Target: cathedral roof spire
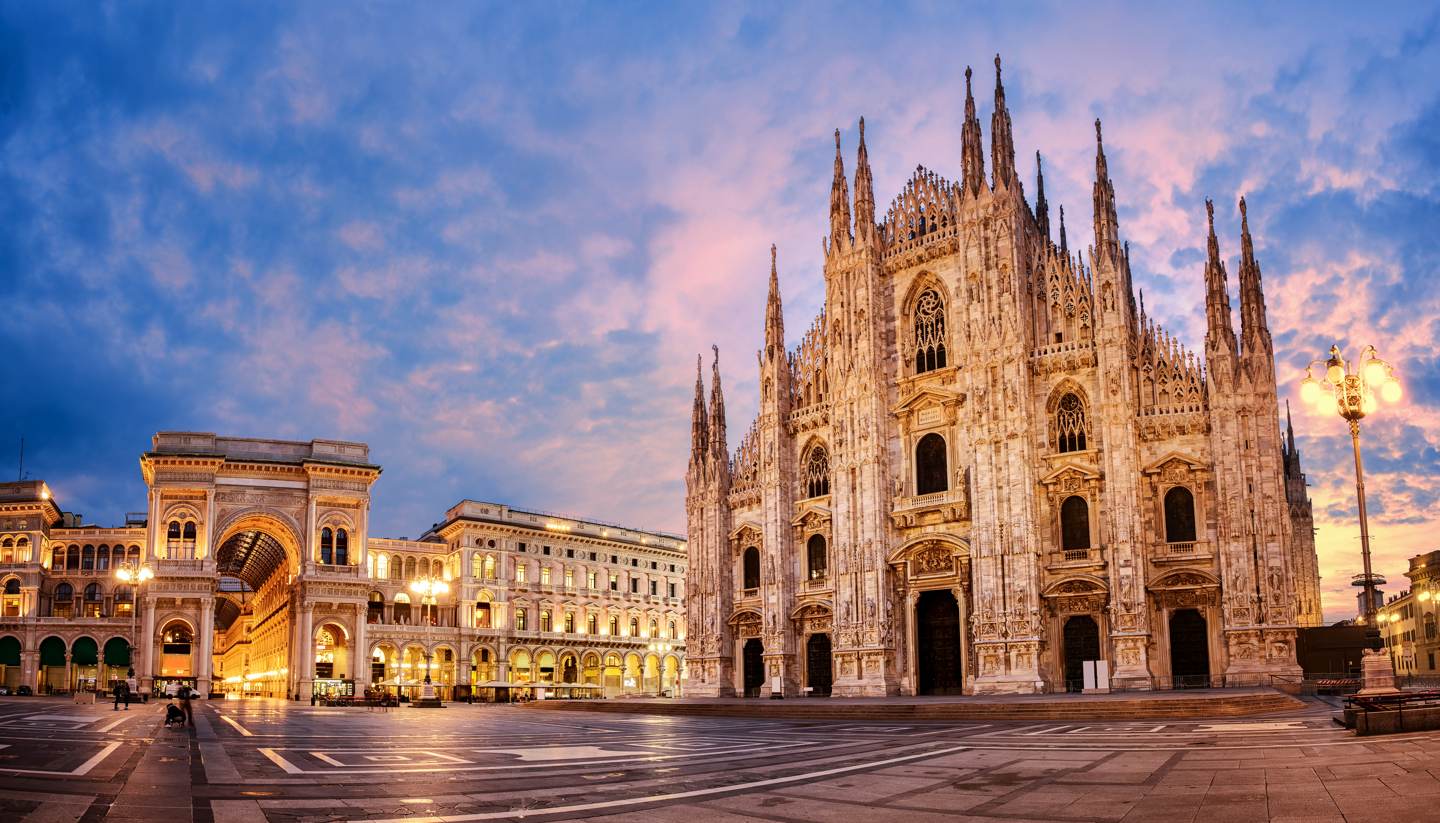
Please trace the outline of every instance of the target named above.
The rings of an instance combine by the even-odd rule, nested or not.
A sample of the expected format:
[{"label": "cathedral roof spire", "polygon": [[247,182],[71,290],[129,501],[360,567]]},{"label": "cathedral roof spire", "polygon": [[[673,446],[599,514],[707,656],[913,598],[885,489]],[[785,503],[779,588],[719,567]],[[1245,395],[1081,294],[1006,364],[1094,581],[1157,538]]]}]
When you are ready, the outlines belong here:
[{"label": "cathedral roof spire", "polygon": [[1096,144],[1096,177],[1093,190],[1095,251],[1097,255],[1108,255],[1112,263],[1119,264],[1119,234],[1113,185],[1108,175],[1108,163],[1104,152],[1101,121],[1098,117],[1095,121]]},{"label": "cathedral roof spire", "polygon": [[1004,89],[1001,76],[1001,59],[998,53],[994,60],[996,75],[994,110],[992,117],[992,163],[995,188],[1005,187],[1014,188],[1018,183],[1015,167],[1015,153],[1011,118],[1006,105]]},{"label": "cathedral roof spire", "polygon": [[972,71],[968,66],[965,72],[966,84],[965,120],[962,135],[962,189],[972,195],[977,195],[985,184],[982,137],[971,86]]},{"label": "cathedral roof spire", "polygon": [[1059,244],[1061,256],[1068,257],[1068,247],[1065,223],[1065,212],[1063,204],[1059,208]]},{"label": "cathedral roof spire", "polygon": [[702,356],[697,353],[697,375],[694,402],[692,413],[692,461],[702,460],[708,449],[708,437],[707,412],[702,374]]},{"label": "cathedral roof spire", "polygon": [[855,233],[857,241],[862,244],[870,243],[878,239],[875,221],[875,206],[873,180],[865,137],[865,122],[863,116],[859,120],[859,142],[857,156],[857,170],[855,176]]},{"label": "cathedral roof spire", "polygon": [[777,248],[772,243],[771,250],[771,266],[765,318],[765,349],[767,358],[783,357],[785,352],[785,342],[783,324],[783,312],[778,281]]},{"label": "cathedral roof spire", "polygon": [[1037,226],[1046,243],[1050,243],[1050,226],[1048,208],[1048,204],[1045,198],[1042,157],[1038,149],[1036,153],[1037,185],[1037,198],[1035,212]]},{"label": "cathedral roof spire", "polygon": [[848,184],[845,174],[841,149],[840,130],[836,129],[834,134],[835,140],[835,149],[834,172],[830,205],[830,218],[831,230],[830,241],[832,249],[845,247],[850,241],[851,219]]},{"label": "cathedral roof spire", "polygon": [[714,355],[712,370],[712,383],[709,424],[708,428],[710,451],[719,465],[726,463],[729,458],[726,440],[726,417],[719,365],[719,346],[711,344]]},{"label": "cathedral roof spire", "polygon": [[1242,221],[1241,257],[1239,279],[1241,310],[1241,337],[1243,348],[1248,352],[1252,350],[1263,352],[1268,358],[1271,347],[1259,264],[1256,260],[1249,226],[1246,200],[1242,197],[1239,202]]},{"label": "cathedral roof spire", "polygon": [[1207,198],[1205,202],[1207,213],[1208,232],[1207,247],[1207,260],[1205,268],[1207,324],[1207,357],[1213,370],[1217,354],[1233,355],[1235,346],[1233,326],[1228,291],[1228,278],[1223,261],[1221,260],[1214,225],[1214,203]]},{"label": "cathedral roof spire", "polygon": [[1287,453],[1292,460],[1297,454],[1294,431],[1289,402],[1288,398],[1286,401],[1286,433]]}]

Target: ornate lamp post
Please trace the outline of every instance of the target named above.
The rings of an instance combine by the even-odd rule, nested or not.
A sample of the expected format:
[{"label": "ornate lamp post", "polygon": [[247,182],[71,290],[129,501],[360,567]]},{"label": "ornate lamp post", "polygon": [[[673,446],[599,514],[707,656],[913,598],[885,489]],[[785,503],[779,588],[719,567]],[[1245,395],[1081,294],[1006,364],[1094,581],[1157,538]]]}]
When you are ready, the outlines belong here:
[{"label": "ornate lamp post", "polygon": [[[421,578],[410,583],[410,590],[421,596],[422,616],[427,626],[430,625],[430,613],[427,608],[434,605],[437,595],[447,593],[449,589],[448,583],[441,579]],[[424,656],[426,669],[421,694],[421,699],[411,704],[415,707],[438,707],[442,705],[436,697],[431,678],[431,656],[427,648]]]},{"label": "ornate lamp post", "polygon": [[132,588],[132,630],[129,653],[130,662],[126,678],[135,678],[135,645],[133,641],[138,630],[137,625],[139,602],[139,592],[141,585],[153,577],[154,573],[148,566],[142,565],[137,561],[126,561],[119,565],[115,573],[116,578],[122,582],[131,584]]},{"label": "ornate lamp post", "polygon": [[[1319,411],[1333,409],[1348,422],[1353,444],[1364,575],[1360,583],[1364,589],[1363,619],[1368,626],[1376,627],[1375,578],[1372,570],[1360,443],[1360,420],[1377,409],[1380,399],[1393,404],[1401,399],[1402,391],[1391,364],[1380,358],[1372,345],[1362,351],[1357,368],[1353,372],[1336,345],[1332,346],[1327,359],[1314,361],[1307,368],[1307,375],[1301,384],[1301,398]],[[1313,374],[1314,366],[1324,362],[1324,376],[1317,380]]]}]

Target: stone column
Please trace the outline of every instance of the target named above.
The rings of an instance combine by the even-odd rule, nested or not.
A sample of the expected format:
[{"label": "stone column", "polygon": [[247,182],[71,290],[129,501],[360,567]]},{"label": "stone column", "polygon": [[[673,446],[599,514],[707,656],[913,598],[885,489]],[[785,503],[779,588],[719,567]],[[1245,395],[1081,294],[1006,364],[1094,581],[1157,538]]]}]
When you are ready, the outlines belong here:
[{"label": "stone column", "polygon": [[300,675],[299,694],[302,701],[308,701],[312,694],[314,675],[313,605],[309,603],[303,603],[301,607],[300,633],[301,641],[298,647],[299,653],[299,667]]},{"label": "stone column", "polygon": [[919,591],[910,591],[905,598],[905,626],[907,642],[907,657],[906,694],[913,696],[918,694],[918,639],[915,615],[919,597]]},{"label": "stone column", "polygon": [[352,660],[352,675],[355,681],[355,690],[357,695],[363,694],[364,690],[371,684],[371,658],[368,646],[368,605],[357,608],[355,629],[353,637],[351,654]]},{"label": "stone column", "polygon": [[206,606],[202,600],[200,626],[200,654],[196,671],[197,681],[197,690],[206,697],[210,695],[213,667],[214,604],[212,599]]},{"label": "stone column", "polygon": [[155,598],[151,596],[143,599],[141,626],[143,633],[139,645],[141,650],[139,664],[135,665],[139,691],[143,694],[152,692],[155,669]]},{"label": "stone column", "polygon": [[37,649],[23,652],[21,657],[22,673],[21,684],[28,684],[38,692],[39,682],[39,654]]}]

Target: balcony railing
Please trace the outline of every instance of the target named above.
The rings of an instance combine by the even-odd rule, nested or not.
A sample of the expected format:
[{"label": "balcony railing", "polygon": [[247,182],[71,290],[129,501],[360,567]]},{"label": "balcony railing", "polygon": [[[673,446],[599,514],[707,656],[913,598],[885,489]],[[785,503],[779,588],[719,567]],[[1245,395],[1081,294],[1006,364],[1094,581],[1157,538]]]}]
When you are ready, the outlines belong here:
[{"label": "balcony railing", "polygon": [[1183,541],[1179,542],[1167,542],[1158,544],[1154,551],[1154,559],[1164,561],[1170,560],[1177,561],[1206,558],[1211,554],[1210,543],[1203,541]]},{"label": "balcony railing", "polygon": [[1052,552],[1050,562],[1051,566],[1074,567],[1103,564],[1103,549],[1099,545],[1086,548],[1064,549]]},{"label": "balcony railing", "polygon": [[316,564],[316,571],[321,574],[352,577],[360,577],[360,566],[351,565]]}]

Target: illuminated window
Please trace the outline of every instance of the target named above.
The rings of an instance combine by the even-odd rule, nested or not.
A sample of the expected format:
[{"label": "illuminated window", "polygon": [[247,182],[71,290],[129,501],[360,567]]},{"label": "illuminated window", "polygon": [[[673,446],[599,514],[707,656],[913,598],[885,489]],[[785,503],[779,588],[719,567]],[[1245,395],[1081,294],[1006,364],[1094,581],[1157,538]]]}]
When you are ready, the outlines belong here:
[{"label": "illuminated window", "polygon": [[551,569],[547,566],[541,567],[541,585],[549,585],[551,580]]},{"label": "illuminated window", "polygon": [[522,563],[517,563],[515,570],[515,581],[518,583],[526,583],[526,566]]},{"label": "illuminated window", "polygon": [[524,608],[518,608],[516,611],[516,630],[523,631],[527,629],[527,610]]}]

